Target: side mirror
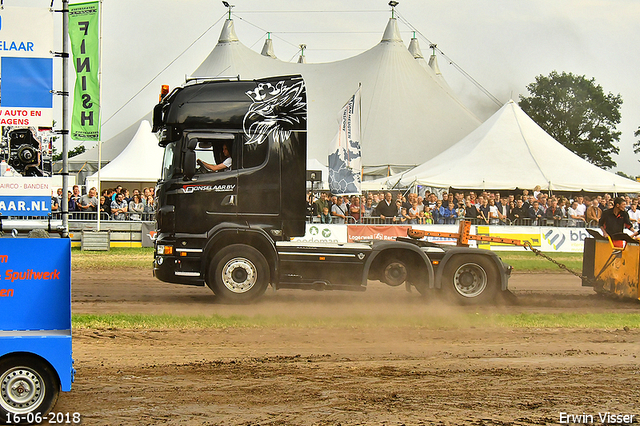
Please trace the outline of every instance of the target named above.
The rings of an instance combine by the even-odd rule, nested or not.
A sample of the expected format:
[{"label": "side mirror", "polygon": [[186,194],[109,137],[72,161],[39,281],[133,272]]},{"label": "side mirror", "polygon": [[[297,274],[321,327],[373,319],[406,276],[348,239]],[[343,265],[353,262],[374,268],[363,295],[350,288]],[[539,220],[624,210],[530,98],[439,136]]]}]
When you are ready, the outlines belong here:
[{"label": "side mirror", "polygon": [[194,150],[188,149],[184,154],[183,175],[184,173],[185,180],[191,180],[196,172],[196,156]]}]

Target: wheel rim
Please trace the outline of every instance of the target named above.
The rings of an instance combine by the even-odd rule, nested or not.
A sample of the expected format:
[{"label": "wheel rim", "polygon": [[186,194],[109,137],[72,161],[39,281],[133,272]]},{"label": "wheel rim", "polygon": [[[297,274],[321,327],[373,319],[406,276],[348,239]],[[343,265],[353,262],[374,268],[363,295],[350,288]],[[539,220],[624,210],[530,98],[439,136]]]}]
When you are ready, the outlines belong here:
[{"label": "wheel rim", "polygon": [[487,276],[485,270],[477,264],[473,263],[467,263],[462,265],[456,270],[453,281],[454,287],[457,293],[464,297],[471,298],[479,296],[487,288]]},{"label": "wheel rim", "polygon": [[25,367],[15,367],[5,372],[0,378],[1,387],[0,392],[0,404],[4,410],[14,413],[27,413],[32,411],[42,403],[45,393],[45,385],[43,380],[39,374],[31,368]]},{"label": "wheel rim", "polygon": [[245,293],[252,289],[257,282],[258,276],[256,267],[249,259],[237,257],[230,260],[225,264],[222,270],[222,282],[227,289],[234,293]]}]

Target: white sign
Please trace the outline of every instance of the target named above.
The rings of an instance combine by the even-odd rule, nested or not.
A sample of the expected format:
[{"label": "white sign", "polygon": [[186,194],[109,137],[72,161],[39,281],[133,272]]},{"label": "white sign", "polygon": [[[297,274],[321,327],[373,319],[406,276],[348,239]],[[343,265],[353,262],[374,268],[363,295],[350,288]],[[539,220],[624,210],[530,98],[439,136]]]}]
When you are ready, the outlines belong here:
[{"label": "white sign", "polygon": [[47,216],[51,210],[52,179],[45,177],[2,177],[0,180],[0,214],[3,216]]},{"label": "white sign", "polygon": [[48,8],[6,7],[0,11],[0,77],[1,81],[0,92],[0,126],[34,126],[51,127],[53,123],[52,99],[53,81],[53,60],[52,56],[54,27],[53,22],[53,14]]}]

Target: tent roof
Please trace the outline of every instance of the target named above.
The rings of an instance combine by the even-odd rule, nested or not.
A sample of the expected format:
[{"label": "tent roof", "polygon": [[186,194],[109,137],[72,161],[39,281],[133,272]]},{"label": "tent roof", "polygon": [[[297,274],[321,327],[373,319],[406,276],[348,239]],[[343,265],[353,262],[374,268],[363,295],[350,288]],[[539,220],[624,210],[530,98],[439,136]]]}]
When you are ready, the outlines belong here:
[{"label": "tent roof", "polygon": [[380,43],[359,55],[339,61],[327,63],[290,63],[263,56],[243,45],[237,38],[233,29],[233,21],[227,20],[218,44],[193,74],[194,77],[239,76],[244,80],[277,75],[301,74],[306,81],[308,105],[308,156],[326,162],[330,143],[338,128],[337,115],[344,104],[362,83],[362,153],[364,165],[381,164],[418,164],[440,153],[478,126],[481,122],[449,91],[443,90],[434,72],[428,72],[414,60],[401,39],[396,19],[391,18],[388,23]]},{"label": "tent roof", "polygon": [[[151,125],[146,119],[140,122],[137,132],[122,152],[100,171],[100,181],[148,182],[153,182],[159,180],[163,154],[163,149],[158,146],[158,140],[151,132]],[[97,182],[97,172],[87,178],[87,182]]]},{"label": "tent roof", "polygon": [[624,192],[640,192],[640,183],[622,177],[602,169],[582,159],[554,139],[532,120],[514,101],[510,100],[497,112],[478,128],[462,140],[439,155],[398,178],[391,178],[386,181],[392,186],[397,183],[403,188],[414,184],[436,187],[450,187],[462,189],[500,189],[533,188],[538,185],[546,189],[563,191]]}]

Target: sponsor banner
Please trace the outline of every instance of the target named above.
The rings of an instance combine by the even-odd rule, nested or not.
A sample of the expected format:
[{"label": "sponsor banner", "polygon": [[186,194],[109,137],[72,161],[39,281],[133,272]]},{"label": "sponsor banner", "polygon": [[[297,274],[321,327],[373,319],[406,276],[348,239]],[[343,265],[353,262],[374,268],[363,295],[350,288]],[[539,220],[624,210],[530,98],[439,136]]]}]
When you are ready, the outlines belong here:
[{"label": "sponsor banner", "polygon": [[385,240],[389,241],[393,240],[397,237],[407,237],[407,231],[411,226],[393,225],[347,225],[348,242],[357,242],[361,240]]},{"label": "sponsor banner", "polygon": [[328,158],[329,175],[328,180],[331,193],[335,195],[361,195],[361,139],[360,132],[361,108],[360,87],[340,111],[338,131],[331,144],[332,150]]},{"label": "sponsor banner", "polygon": [[53,83],[53,60],[51,53],[53,49],[53,13],[47,8],[6,7],[0,10],[0,78],[2,82],[0,96],[0,126],[34,126],[51,127],[53,123],[53,107],[52,97]]},{"label": "sponsor banner", "polygon": [[[520,240],[530,242],[533,248],[541,249],[542,245],[542,241],[539,227],[509,226],[479,226],[471,226],[471,233],[477,235]],[[516,246],[509,244],[491,242],[477,241],[477,248],[493,250],[511,250],[520,251],[525,250],[520,246]]]},{"label": "sponsor banner", "polygon": [[155,222],[151,222],[143,221],[142,224],[141,235],[142,233],[142,247],[154,247],[154,242],[156,238]]},{"label": "sponsor banner", "polygon": [[[584,245],[584,239],[588,237],[588,234],[584,228],[544,227],[492,226],[472,226],[472,234],[474,227],[477,235],[485,235],[495,237],[517,239],[524,241],[529,241],[533,247],[545,252],[573,252],[582,253]],[[478,247],[486,249],[502,251],[523,251],[523,247],[506,244],[482,242],[478,242]]]},{"label": "sponsor banner", "polygon": [[69,6],[69,32],[76,75],[76,82],[74,90],[74,98],[71,128],[71,138],[77,140],[98,141],[100,137],[99,108],[100,100],[99,81],[98,77],[99,61],[99,1],[74,4]]},{"label": "sponsor banner", "polygon": [[47,216],[51,210],[52,179],[44,177],[31,177],[27,178],[17,177],[4,177],[0,179],[0,215],[7,216]]},{"label": "sponsor banner", "polygon": [[312,224],[306,223],[306,232],[304,237],[297,237],[292,239],[292,241],[305,242],[334,243],[343,243],[347,242],[347,228],[345,225],[335,224],[326,224],[314,223]]},{"label": "sponsor banner", "polygon": [[541,250],[547,252],[583,252],[584,246],[584,241],[589,235],[584,228],[548,228],[544,227],[540,229],[541,235]]}]

